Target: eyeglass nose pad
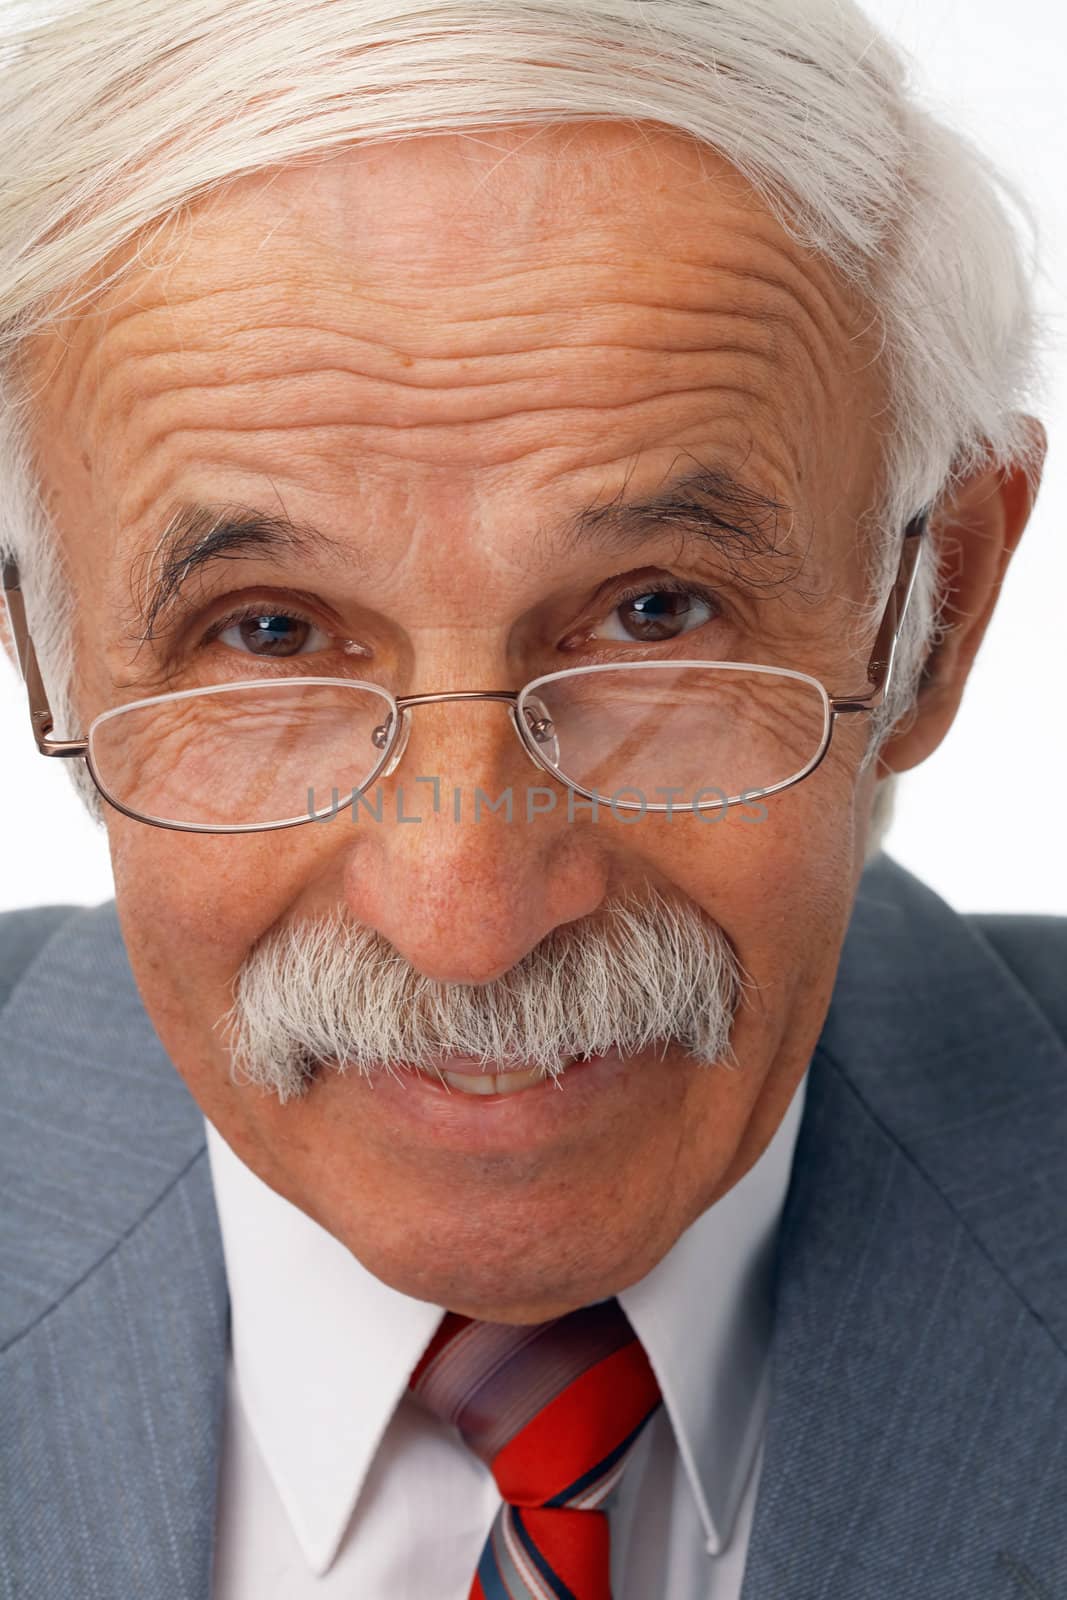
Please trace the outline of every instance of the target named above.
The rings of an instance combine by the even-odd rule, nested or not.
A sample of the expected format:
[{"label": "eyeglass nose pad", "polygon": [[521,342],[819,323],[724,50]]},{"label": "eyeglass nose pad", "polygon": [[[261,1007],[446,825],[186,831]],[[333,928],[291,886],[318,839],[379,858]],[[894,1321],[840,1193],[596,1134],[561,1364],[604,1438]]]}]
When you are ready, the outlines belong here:
[{"label": "eyeglass nose pad", "polygon": [[521,710],[513,709],[513,717],[518,725],[520,716],[526,735],[536,747],[540,756],[557,769],[560,763],[559,745],[553,720],[545,703],[539,696],[533,694],[526,697],[522,704]]},{"label": "eyeglass nose pad", "polygon": [[[400,719],[400,729],[395,748],[379,777],[390,777],[395,770],[405,751],[410,735],[410,718],[405,710],[397,713]],[[372,738],[376,744],[381,734],[383,743],[386,742],[391,731],[392,713],[386,721],[376,729]]]}]

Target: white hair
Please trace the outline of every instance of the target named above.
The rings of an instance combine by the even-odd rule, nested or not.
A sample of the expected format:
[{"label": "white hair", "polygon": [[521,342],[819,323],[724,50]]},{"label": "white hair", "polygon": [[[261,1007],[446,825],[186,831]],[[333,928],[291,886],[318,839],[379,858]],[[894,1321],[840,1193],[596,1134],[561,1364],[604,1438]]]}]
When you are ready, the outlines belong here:
[{"label": "white hair", "polygon": [[[1026,251],[1013,211],[1038,235],[1027,201],[972,144],[924,108],[907,59],[851,0],[50,0],[49,11],[8,0],[0,24],[0,140],[10,173],[0,192],[0,549],[14,553],[23,572],[27,612],[60,734],[76,736],[69,587],[27,446],[27,397],[13,381],[19,342],[117,281],[114,253],[236,177],[327,155],[353,143],[589,119],[657,124],[705,143],[736,166],[798,243],[817,252],[864,296],[879,337],[889,399],[881,428],[879,492],[856,529],[868,555],[872,617],[885,599],[906,522],[984,465],[1024,466],[1036,491],[1040,449],[1022,411],[1043,382],[1033,287],[1037,253]],[[937,550],[924,552],[892,697],[877,725],[877,738],[912,704],[938,618]],[[83,763],[70,762],[71,775],[94,816],[102,810]],[[873,844],[888,818],[885,783]]]},{"label": "white hair", "polygon": [[617,1050],[624,1056],[680,1045],[699,1064],[737,1070],[730,1039],[734,1018],[752,985],[724,931],[689,900],[670,900],[655,890],[614,900],[599,916],[558,926],[501,976],[480,985],[427,980],[375,929],[352,923],[340,907],[311,920],[271,930],[248,954],[234,983],[234,1003],[217,1024],[230,1052],[232,1081],[257,1085],[285,1101],[304,1096],[321,1068],[370,1076],[404,1067],[434,1072],[442,1059],[471,1056],[500,1070],[537,1068],[560,1083],[565,1062]]}]

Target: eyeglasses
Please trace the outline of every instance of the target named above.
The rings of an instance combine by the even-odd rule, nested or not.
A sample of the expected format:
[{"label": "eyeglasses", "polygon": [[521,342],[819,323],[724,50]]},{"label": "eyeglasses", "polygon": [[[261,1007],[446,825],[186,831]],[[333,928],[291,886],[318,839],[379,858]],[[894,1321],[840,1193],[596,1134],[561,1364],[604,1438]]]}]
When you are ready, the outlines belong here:
[{"label": "eyeglasses", "polygon": [[38,750],[47,756],[84,758],[100,795],[117,811],[149,825],[192,832],[239,833],[290,827],[336,815],[340,795],[346,807],[396,770],[407,745],[414,706],[485,699],[506,705],[514,731],[533,765],[576,794],[616,810],[648,812],[718,811],[787,789],[813,773],[827,754],[838,717],[871,713],[884,703],[928,518],[925,510],[907,526],[898,572],[867,665],[867,687],[859,694],[833,698],[817,678],[796,670],[747,662],[678,660],[575,667],[536,678],[517,691],[455,691],[396,697],[378,684],[353,679],[304,676],[240,681],[168,693],[128,703],[97,715],[83,739],[53,740],[53,720],[27,625],[16,563],[3,564],[3,586]]}]

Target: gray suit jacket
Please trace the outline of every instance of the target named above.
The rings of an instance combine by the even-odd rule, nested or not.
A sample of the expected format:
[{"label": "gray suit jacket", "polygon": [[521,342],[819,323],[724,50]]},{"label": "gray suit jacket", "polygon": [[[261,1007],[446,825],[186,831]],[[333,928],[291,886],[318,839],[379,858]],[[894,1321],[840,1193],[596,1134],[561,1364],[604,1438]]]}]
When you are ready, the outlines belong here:
[{"label": "gray suit jacket", "polygon": [[[814,1057],[777,1254],[772,1406],[742,1600],[1067,1600],[1067,919],[962,917],[883,855],[864,874],[827,1021]],[[97,908],[47,907],[0,918],[0,1595],[11,1600],[208,1600],[228,1330],[228,1294],[201,1114],[163,1050],[137,995],[111,901]]]}]

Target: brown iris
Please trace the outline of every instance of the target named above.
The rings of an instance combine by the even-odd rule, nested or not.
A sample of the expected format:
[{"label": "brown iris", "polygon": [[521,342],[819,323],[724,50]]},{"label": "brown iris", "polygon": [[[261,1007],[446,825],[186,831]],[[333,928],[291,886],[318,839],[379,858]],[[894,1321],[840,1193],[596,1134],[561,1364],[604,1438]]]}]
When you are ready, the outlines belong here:
[{"label": "brown iris", "polygon": [[638,639],[652,642],[674,638],[682,631],[692,608],[692,598],[689,594],[660,590],[655,590],[629,599],[617,608],[617,613],[623,625]]},{"label": "brown iris", "polygon": [[284,614],[265,613],[242,619],[238,625],[241,637],[252,653],[262,656],[287,656],[295,654],[305,643],[310,625],[302,619]]}]

